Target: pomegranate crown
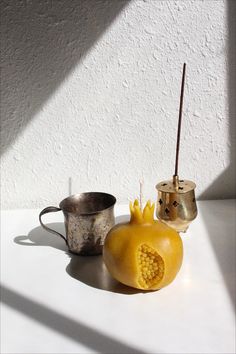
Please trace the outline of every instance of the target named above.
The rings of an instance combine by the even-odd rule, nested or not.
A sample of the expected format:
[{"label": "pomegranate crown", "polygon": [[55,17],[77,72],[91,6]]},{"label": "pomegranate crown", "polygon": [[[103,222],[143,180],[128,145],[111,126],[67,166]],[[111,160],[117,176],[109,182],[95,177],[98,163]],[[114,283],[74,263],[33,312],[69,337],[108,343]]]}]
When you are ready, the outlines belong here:
[{"label": "pomegranate crown", "polygon": [[154,215],[155,203],[152,204],[150,200],[148,200],[143,210],[142,209],[140,206],[139,202],[136,198],[134,202],[135,203],[130,202],[130,212],[131,216],[130,221],[132,223],[136,223],[140,224],[144,223],[153,223],[154,221]]}]

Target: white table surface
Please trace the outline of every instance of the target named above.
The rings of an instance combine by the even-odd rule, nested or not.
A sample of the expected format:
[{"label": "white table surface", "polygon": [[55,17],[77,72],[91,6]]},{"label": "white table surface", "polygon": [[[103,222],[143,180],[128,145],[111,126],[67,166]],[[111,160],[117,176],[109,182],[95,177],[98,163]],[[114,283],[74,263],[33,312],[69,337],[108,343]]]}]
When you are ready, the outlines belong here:
[{"label": "white table surface", "polygon": [[[1,277],[2,289],[1,328],[1,353],[215,353],[235,353],[235,269],[236,203],[232,200],[198,202],[199,215],[191,225],[188,232],[182,235],[184,246],[184,260],[181,270],[173,283],[159,291],[146,293],[133,290],[112,280],[105,269],[100,256],[84,257],[68,254],[63,240],[56,236],[48,233],[39,226],[38,218],[39,210],[23,210],[3,211],[1,221]],[[53,223],[58,230],[63,228],[63,216],[58,213],[44,216],[45,223]],[[128,206],[116,206],[116,215],[119,221],[125,218],[120,216],[128,214]]]}]

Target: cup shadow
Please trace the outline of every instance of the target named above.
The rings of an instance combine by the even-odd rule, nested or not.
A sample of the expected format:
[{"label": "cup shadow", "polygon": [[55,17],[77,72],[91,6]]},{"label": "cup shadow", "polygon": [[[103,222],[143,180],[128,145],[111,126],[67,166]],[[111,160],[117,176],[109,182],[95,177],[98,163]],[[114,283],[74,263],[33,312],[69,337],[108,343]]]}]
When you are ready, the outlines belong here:
[{"label": "cup shadow", "polygon": [[[46,247],[52,247],[64,252],[70,259],[69,263],[65,269],[68,275],[77,280],[87,285],[97,289],[117,293],[129,295],[135,294],[144,292],[141,290],[131,288],[120,283],[111,277],[106,268],[101,255],[95,256],[82,256],[71,253],[62,239],[46,231],[40,225],[30,231],[27,235],[19,235],[14,238],[14,242],[20,246],[33,247],[37,246]],[[61,233],[65,235],[65,230],[64,223],[50,223],[45,225]],[[130,219],[128,215],[123,215],[116,218],[116,223],[124,222]]]},{"label": "cup shadow", "polygon": [[[30,231],[27,235],[21,235],[14,238],[14,242],[19,245],[26,246],[37,246],[52,247],[65,252],[65,253],[69,253],[65,243],[61,238],[54,235],[50,233],[45,230],[40,226],[38,226]],[[65,230],[64,223],[60,222],[62,223],[56,222],[58,223],[50,223],[46,224],[46,226],[62,234],[65,234]]]}]

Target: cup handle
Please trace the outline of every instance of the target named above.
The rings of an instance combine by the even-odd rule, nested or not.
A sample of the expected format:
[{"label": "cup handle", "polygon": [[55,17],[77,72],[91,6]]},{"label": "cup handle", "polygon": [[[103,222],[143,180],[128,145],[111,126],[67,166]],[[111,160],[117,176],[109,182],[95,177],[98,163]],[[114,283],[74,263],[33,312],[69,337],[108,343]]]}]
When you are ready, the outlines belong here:
[{"label": "cup handle", "polygon": [[45,208],[40,212],[39,216],[39,220],[42,227],[49,232],[58,235],[62,238],[63,238],[66,243],[67,244],[68,244],[67,239],[63,235],[56,231],[48,227],[44,224],[43,224],[42,220],[42,216],[45,214],[52,212],[57,212],[62,210],[58,207],[50,206]]}]

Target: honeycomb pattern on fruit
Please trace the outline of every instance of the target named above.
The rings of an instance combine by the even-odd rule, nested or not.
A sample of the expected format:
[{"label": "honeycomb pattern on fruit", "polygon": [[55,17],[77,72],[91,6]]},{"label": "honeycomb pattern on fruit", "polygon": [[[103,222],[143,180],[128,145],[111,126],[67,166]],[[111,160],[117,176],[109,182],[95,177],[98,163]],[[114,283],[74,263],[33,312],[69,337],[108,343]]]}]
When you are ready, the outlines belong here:
[{"label": "honeycomb pattern on fruit", "polygon": [[145,244],[142,244],[138,249],[138,255],[137,253],[138,261],[138,265],[140,274],[139,279],[138,278],[139,283],[143,289],[147,289],[151,288],[154,284],[156,284],[163,278],[164,274],[164,262],[162,258],[158,253],[156,250]]}]

